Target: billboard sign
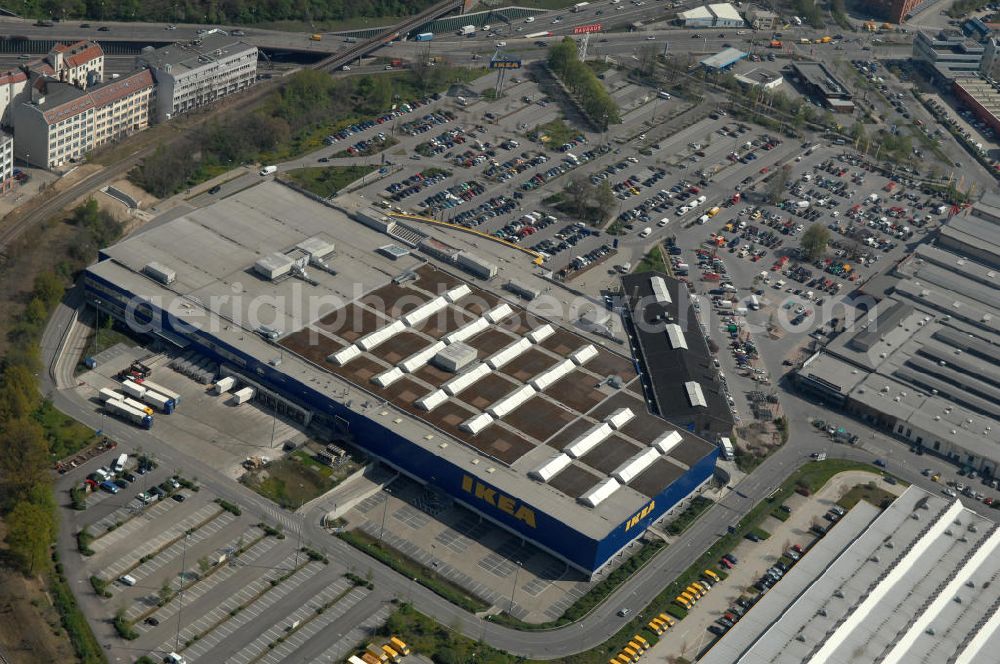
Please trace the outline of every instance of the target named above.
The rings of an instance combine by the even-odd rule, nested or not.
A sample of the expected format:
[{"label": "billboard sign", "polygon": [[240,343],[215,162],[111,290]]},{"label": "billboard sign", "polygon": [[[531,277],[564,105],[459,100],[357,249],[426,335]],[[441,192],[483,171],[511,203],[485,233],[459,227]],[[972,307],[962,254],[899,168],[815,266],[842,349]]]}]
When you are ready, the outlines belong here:
[{"label": "billboard sign", "polygon": [[580,34],[593,33],[600,32],[602,28],[602,24],[598,23],[594,24],[576,26],[573,30],[573,34]]},{"label": "billboard sign", "polygon": [[496,59],[490,61],[490,69],[520,69],[522,66],[522,61],[518,59]]}]

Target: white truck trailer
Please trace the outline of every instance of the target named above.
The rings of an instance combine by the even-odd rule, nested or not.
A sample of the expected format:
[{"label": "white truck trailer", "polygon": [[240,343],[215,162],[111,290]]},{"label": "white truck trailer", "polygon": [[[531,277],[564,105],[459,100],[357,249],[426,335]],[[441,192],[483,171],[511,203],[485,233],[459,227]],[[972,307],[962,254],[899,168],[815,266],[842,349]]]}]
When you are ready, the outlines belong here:
[{"label": "white truck trailer", "polygon": [[145,429],[151,429],[153,422],[153,417],[144,412],[127,405],[120,401],[110,400],[105,402],[104,407],[107,412],[119,418],[133,423]]}]

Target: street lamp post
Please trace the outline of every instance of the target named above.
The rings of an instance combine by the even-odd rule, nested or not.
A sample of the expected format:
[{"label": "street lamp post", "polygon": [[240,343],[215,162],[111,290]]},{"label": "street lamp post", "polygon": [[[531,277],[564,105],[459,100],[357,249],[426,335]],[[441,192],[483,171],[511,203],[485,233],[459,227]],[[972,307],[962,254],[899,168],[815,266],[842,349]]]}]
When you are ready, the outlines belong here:
[{"label": "street lamp post", "polygon": [[521,568],[521,561],[515,561],[516,565],[510,600],[508,610],[508,614],[512,616],[512,612],[514,601],[514,597],[517,585],[517,581],[519,572]]},{"label": "street lamp post", "polygon": [[181,581],[181,589],[178,608],[178,617],[177,628],[175,638],[175,652],[179,647],[179,636],[180,628],[182,623],[181,618],[181,613],[183,609],[184,579],[184,573],[186,565],[186,552],[190,535],[186,534],[184,538],[184,546],[182,556],[182,562],[179,576]]},{"label": "street lamp post", "polygon": [[383,538],[385,524],[387,513],[388,505],[390,500],[391,492],[387,487],[383,490],[387,495],[385,501],[379,536],[379,541],[381,542]]},{"label": "street lamp post", "polygon": [[98,298],[94,300],[96,312],[96,321],[94,339],[93,344],[92,355],[96,355],[98,344],[101,324],[100,317],[100,308],[101,302]]}]

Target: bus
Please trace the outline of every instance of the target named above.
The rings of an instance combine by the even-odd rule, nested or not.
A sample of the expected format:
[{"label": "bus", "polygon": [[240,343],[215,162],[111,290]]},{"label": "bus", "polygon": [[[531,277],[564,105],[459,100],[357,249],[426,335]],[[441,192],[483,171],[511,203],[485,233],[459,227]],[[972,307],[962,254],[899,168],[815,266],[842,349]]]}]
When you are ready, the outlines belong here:
[{"label": "bus", "polygon": [[721,579],[717,573],[712,570],[707,569],[703,571],[705,575],[714,581],[717,582],[721,581]]},{"label": "bus", "polygon": [[589,6],[590,2],[581,2],[574,5],[572,9],[573,13],[578,13],[582,11]]},{"label": "bus", "polygon": [[675,598],[674,602],[687,610],[692,610],[693,606],[689,599],[683,595],[680,595]]},{"label": "bus", "polygon": [[402,655],[410,655],[410,650],[406,643],[397,637],[393,635],[390,639],[390,643],[393,648]]},{"label": "bus", "polygon": [[642,636],[637,634],[633,638],[633,640],[639,643],[643,651],[647,650],[651,647],[647,640],[645,640]]}]

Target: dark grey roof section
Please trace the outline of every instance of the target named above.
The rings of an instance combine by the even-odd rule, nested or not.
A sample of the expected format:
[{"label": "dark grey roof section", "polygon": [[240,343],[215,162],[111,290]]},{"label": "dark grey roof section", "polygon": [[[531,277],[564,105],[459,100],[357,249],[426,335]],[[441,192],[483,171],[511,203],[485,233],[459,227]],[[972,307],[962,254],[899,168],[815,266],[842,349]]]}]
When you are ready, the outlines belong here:
[{"label": "dark grey roof section", "polygon": [[[686,287],[679,281],[659,272],[646,272],[622,277],[625,312],[635,353],[641,364],[644,388],[653,400],[658,414],[676,426],[685,428],[710,440],[719,435],[729,435],[734,425],[734,419],[726,399],[707,341],[696,314],[692,308]],[[663,304],[657,302],[652,289],[650,277],[663,277],[671,297],[672,302]],[[667,324],[679,324],[688,348],[672,348],[666,329]],[[691,381],[699,383],[707,406],[692,406],[684,384]]]},{"label": "dark grey roof section", "polygon": [[849,344],[853,349],[863,352],[867,352],[880,341],[880,337],[894,328],[913,312],[913,307],[901,301],[896,301],[884,311],[879,311],[875,321],[853,336]]}]

